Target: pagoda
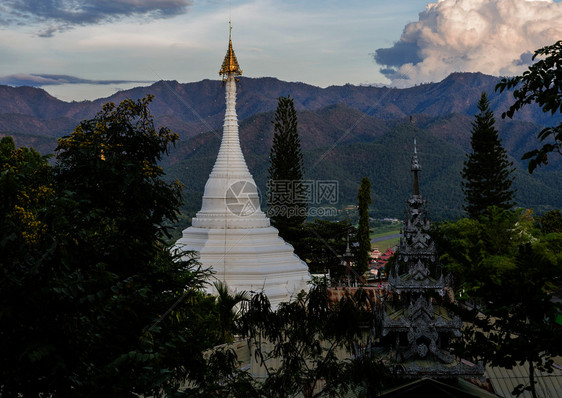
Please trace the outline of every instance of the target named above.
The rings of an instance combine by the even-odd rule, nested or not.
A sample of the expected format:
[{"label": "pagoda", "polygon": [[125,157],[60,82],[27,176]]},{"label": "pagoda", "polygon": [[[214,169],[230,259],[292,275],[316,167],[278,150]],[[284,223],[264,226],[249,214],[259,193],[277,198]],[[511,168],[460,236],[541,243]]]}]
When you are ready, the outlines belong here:
[{"label": "pagoda", "polygon": [[413,193],[407,201],[402,238],[400,240],[395,267],[389,276],[389,293],[384,303],[382,318],[382,336],[389,346],[388,364],[400,375],[407,378],[441,378],[478,377],[483,374],[483,366],[472,364],[455,357],[449,349],[451,339],[461,337],[462,320],[458,317],[451,314],[443,304],[454,299],[452,291],[448,285],[448,279],[442,273],[434,242],[429,234],[430,224],[425,201],[420,193],[418,175],[422,169],[417,154],[416,138],[414,136],[414,152],[411,164],[411,170],[413,174]]},{"label": "pagoda", "polygon": [[[177,249],[194,253],[196,258],[204,268],[210,268],[214,273],[213,277],[225,283],[231,291],[265,292],[274,308],[280,303],[289,301],[291,297],[306,289],[310,276],[307,265],[294,254],[294,248],[279,237],[278,230],[270,225],[270,221],[261,209],[257,187],[245,161],[240,145],[236,107],[236,80],[242,74],[232,44],[230,27],[229,39],[227,52],[219,72],[222,77],[226,93],[226,108],[223,129],[223,135],[216,161],[205,186],[201,209],[192,220],[192,226],[184,230],[181,237],[176,243]],[[215,292],[212,281],[207,288],[210,294]]]}]

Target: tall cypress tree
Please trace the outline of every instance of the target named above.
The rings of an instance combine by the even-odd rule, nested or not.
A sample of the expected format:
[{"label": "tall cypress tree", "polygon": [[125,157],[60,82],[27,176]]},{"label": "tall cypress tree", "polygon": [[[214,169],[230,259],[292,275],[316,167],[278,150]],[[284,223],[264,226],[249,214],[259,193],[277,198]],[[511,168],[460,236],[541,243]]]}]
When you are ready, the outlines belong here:
[{"label": "tall cypress tree", "polygon": [[475,119],[472,123],[472,134],[471,141],[472,153],[468,154],[461,173],[463,180],[462,186],[465,197],[465,203],[464,208],[470,218],[476,218],[485,213],[488,206],[496,206],[503,209],[509,209],[513,207],[514,191],[511,186],[513,181],[513,162],[509,161],[505,150],[502,146],[498,133],[494,126],[495,120],[492,112],[489,107],[489,102],[485,93],[483,92],[478,104],[479,113],[475,115]]},{"label": "tall cypress tree", "polygon": [[370,181],[367,177],[363,177],[358,192],[358,202],[359,222],[357,235],[359,246],[357,257],[356,269],[359,275],[361,275],[368,269],[371,246],[370,238],[369,217],[368,210],[369,206],[372,202],[370,193],[371,187]]},{"label": "tall cypress tree", "polygon": [[278,104],[275,115],[273,143],[270,154],[270,165],[269,170],[268,193],[269,214],[273,224],[279,231],[281,237],[290,241],[295,232],[294,228],[299,228],[306,219],[307,207],[305,187],[303,186],[304,166],[300,140],[297,129],[297,117],[294,105],[293,99],[288,96],[278,98]]}]

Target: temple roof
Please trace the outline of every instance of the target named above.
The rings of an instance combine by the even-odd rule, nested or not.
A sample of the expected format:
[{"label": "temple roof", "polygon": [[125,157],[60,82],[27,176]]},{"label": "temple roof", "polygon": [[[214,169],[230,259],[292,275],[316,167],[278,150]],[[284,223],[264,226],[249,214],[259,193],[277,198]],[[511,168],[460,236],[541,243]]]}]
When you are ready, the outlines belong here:
[{"label": "temple roof", "polygon": [[[406,319],[410,316],[409,312],[410,308],[401,307],[386,301],[385,306],[386,313],[389,321],[398,321],[401,319]],[[454,321],[454,315],[451,314],[447,308],[438,304],[434,304],[431,306],[432,310],[432,314],[435,322],[439,324],[440,326],[444,326],[444,322],[450,322]],[[395,327],[400,325],[393,324],[395,325],[389,325],[390,328]]]},{"label": "temple roof", "polygon": [[434,398],[452,397],[467,398],[493,398],[499,396],[489,392],[483,388],[472,383],[460,377],[444,382],[426,376],[422,378],[401,385],[382,392],[380,396],[386,398],[400,397],[404,398],[413,397],[430,396]]},{"label": "temple roof", "polygon": [[[242,71],[239,66],[237,59],[232,46],[231,33],[229,33],[229,43],[227,51],[220,70],[219,71],[219,75],[225,76],[230,74],[237,75],[237,76],[242,75]],[[230,26],[230,32],[232,29]]]}]

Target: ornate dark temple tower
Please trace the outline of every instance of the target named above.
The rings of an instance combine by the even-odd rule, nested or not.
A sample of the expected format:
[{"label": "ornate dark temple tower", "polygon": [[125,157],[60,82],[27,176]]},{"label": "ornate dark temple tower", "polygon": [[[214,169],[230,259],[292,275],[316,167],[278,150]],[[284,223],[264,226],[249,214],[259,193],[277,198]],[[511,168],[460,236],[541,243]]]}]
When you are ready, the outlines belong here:
[{"label": "ornate dark temple tower", "polygon": [[413,176],[413,192],[408,200],[404,222],[403,236],[400,241],[395,269],[390,273],[389,280],[390,294],[384,304],[382,324],[382,335],[391,345],[389,360],[391,366],[399,370],[401,375],[408,378],[437,377],[482,376],[483,368],[455,358],[448,348],[450,339],[461,336],[462,321],[458,316],[452,316],[442,305],[444,301],[452,299],[452,293],[441,271],[435,245],[429,234],[430,225],[425,201],[420,193],[418,174],[422,171],[417,153],[416,140],[414,136],[414,152],[411,165]]}]

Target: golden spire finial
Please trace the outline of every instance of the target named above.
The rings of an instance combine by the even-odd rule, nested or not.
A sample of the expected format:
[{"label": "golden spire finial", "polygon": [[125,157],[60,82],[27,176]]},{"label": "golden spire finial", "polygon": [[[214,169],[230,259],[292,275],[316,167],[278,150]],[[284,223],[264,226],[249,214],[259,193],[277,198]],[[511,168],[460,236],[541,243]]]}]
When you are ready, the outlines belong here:
[{"label": "golden spire finial", "polygon": [[239,66],[232,45],[231,34],[232,28],[230,20],[229,22],[229,43],[226,55],[224,59],[220,70],[219,71],[219,75],[223,76],[224,80],[230,74],[238,76],[242,75],[242,71]]}]

